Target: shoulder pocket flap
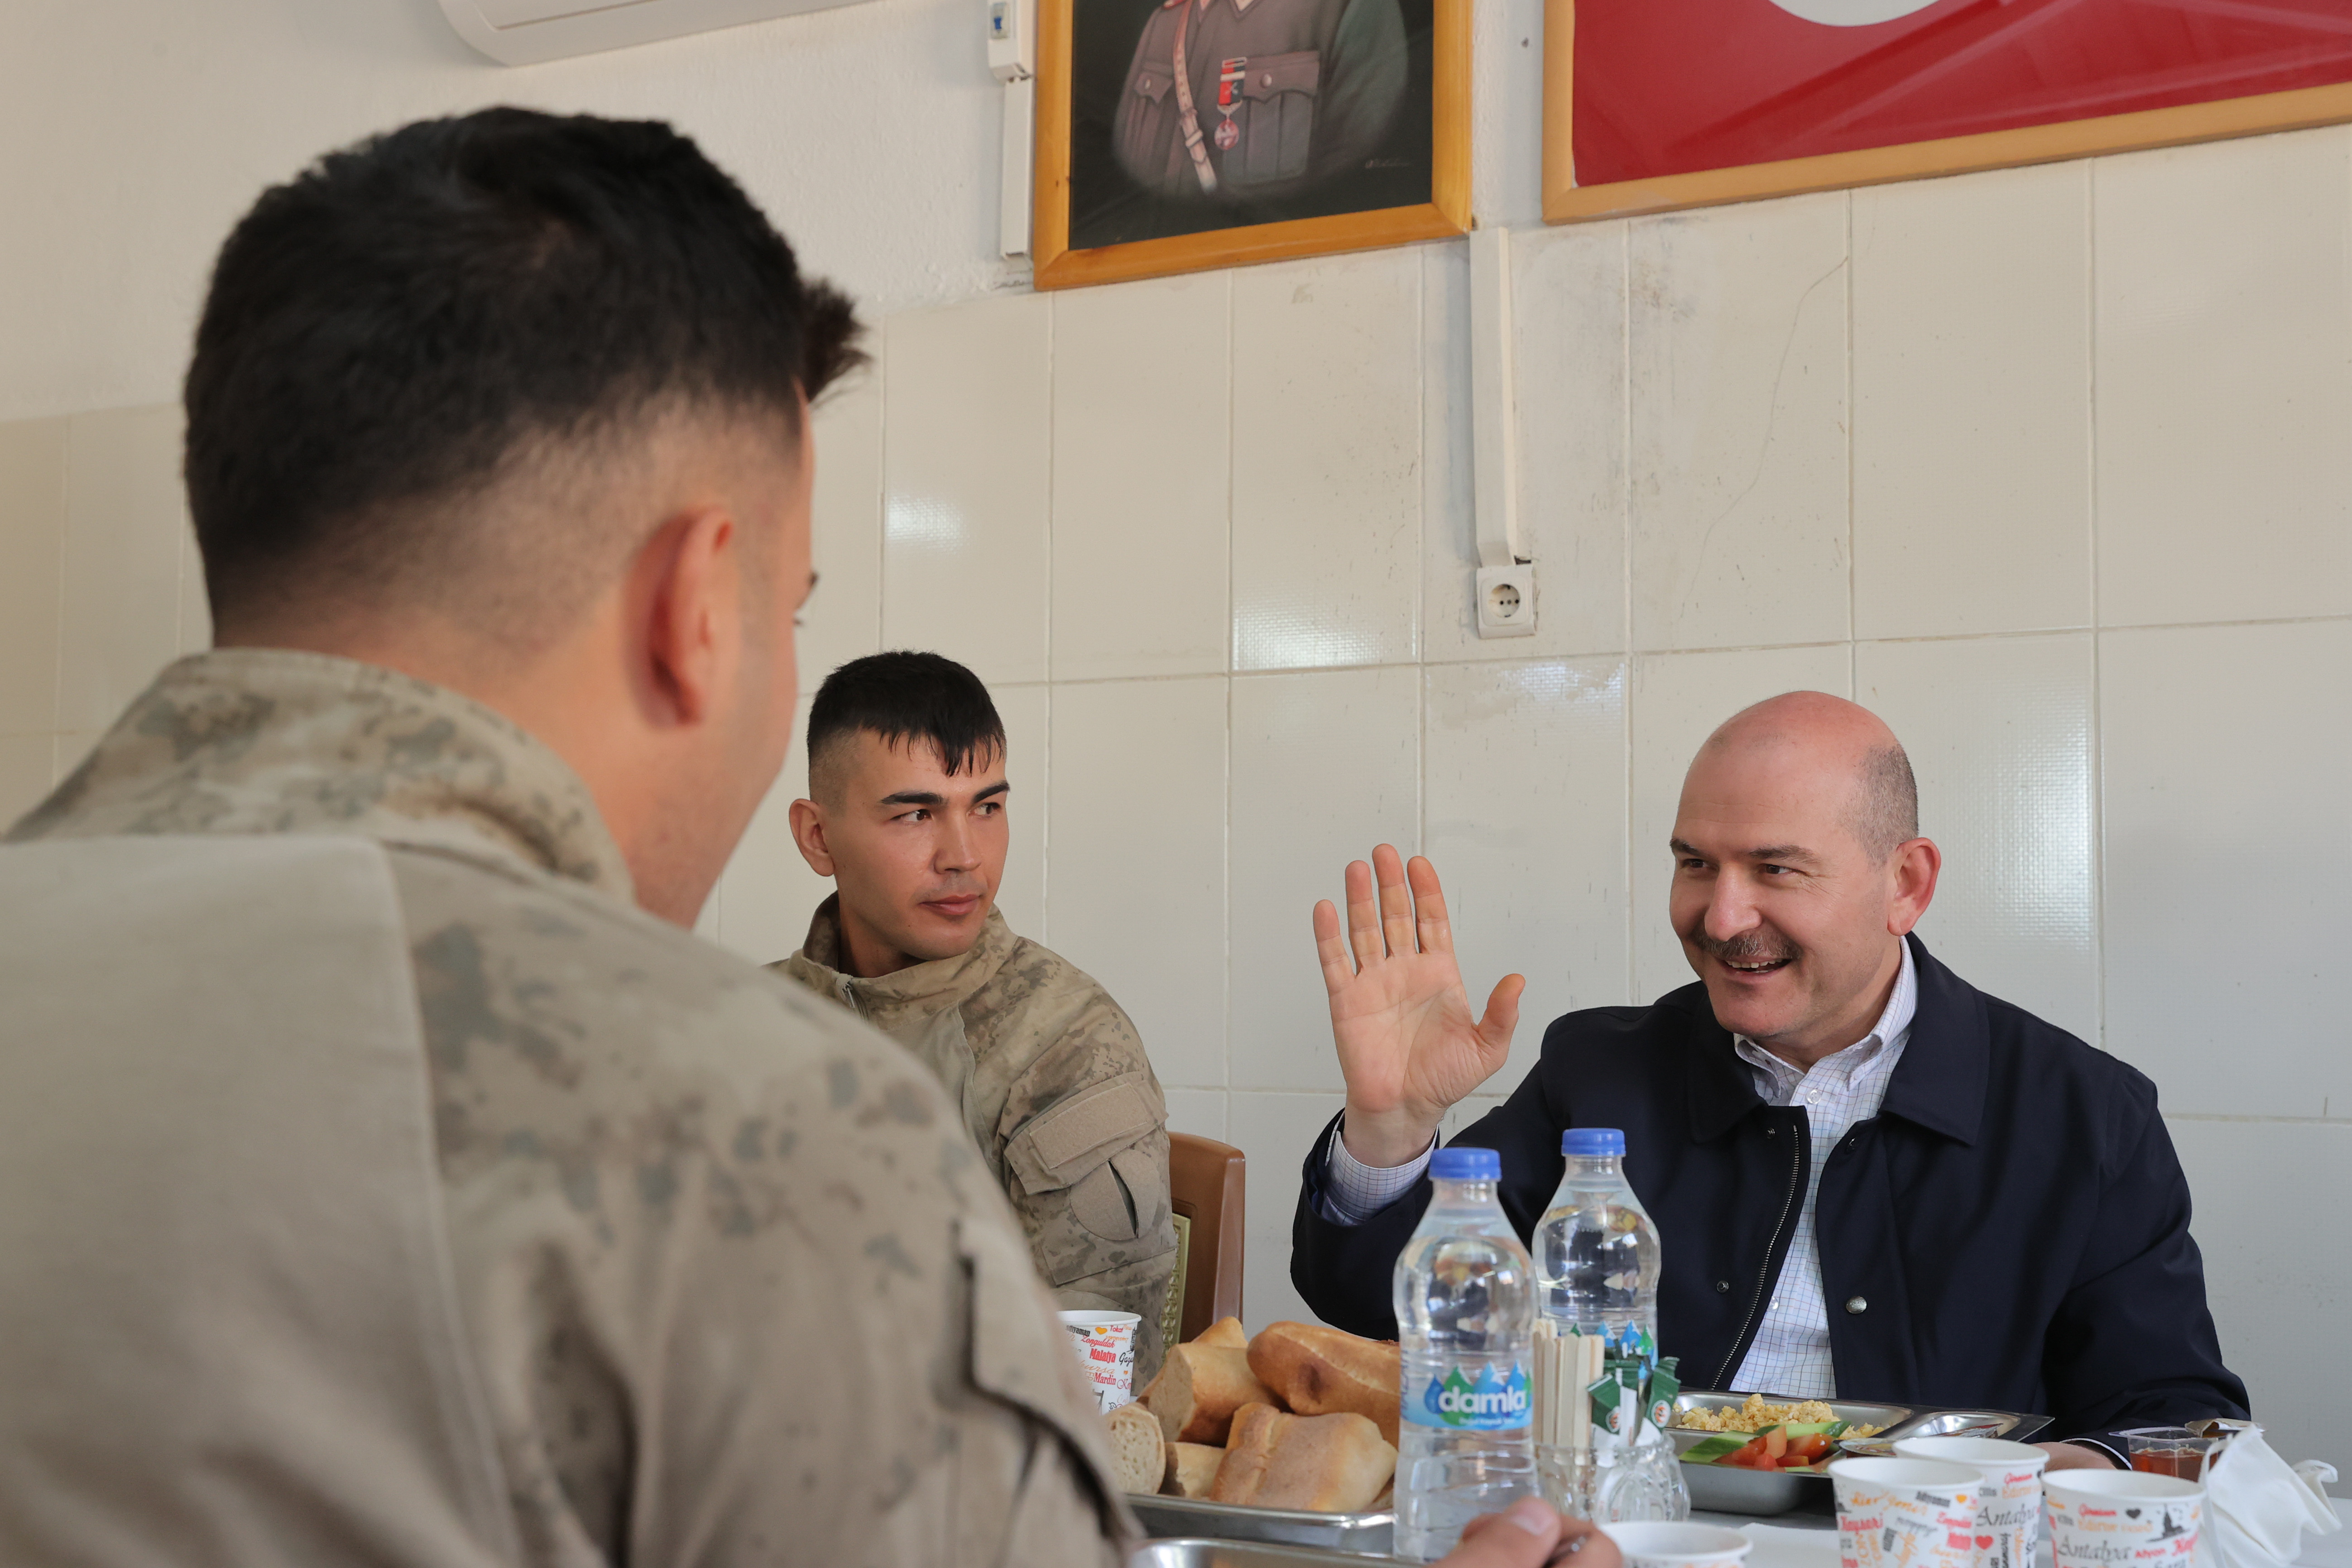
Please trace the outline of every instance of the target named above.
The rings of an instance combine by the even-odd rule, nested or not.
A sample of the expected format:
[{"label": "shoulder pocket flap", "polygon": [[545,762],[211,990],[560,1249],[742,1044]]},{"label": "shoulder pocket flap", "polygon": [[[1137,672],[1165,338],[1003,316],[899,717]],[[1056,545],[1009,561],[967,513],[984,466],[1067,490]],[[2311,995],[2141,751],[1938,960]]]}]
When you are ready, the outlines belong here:
[{"label": "shoulder pocket flap", "polygon": [[1146,1074],[1139,1071],[1107,1079],[1060,1100],[1029,1120],[1007,1144],[1005,1161],[1031,1195],[1068,1186],[1159,1125],[1161,1114]]},{"label": "shoulder pocket flap", "polygon": [[1314,50],[1249,58],[1242,86],[1244,98],[1261,100],[1284,92],[1317,93],[1319,83],[1319,53]]},{"label": "shoulder pocket flap", "polygon": [[1150,65],[1135,71],[1132,83],[1133,89],[1137,94],[1155,102],[1163,98],[1171,88],[1173,79],[1171,70],[1163,65]]}]

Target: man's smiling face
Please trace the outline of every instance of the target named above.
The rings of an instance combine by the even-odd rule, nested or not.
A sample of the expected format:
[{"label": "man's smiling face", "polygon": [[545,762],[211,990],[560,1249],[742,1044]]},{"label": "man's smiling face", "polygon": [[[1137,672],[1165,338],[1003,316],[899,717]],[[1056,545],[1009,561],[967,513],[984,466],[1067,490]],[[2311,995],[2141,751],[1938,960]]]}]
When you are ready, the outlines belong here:
[{"label": "man's smiling face", "polygon": [[1872,1027],[1900,961],[1900,938],[1924,911],[1934,872],[1919,886],[1920,863],[1932,847],[1876,857],[1857,835],[1865,759],[1882,725],[1857,707],[1815,694],[1812,703],[1776,699],[1790,710],[1735,720],[1702,748],[1685,780],[1671,845],[1675,859],[1669,918],[1723,1027],[1768,1047],[1808,1055],[1853,1044]]}]

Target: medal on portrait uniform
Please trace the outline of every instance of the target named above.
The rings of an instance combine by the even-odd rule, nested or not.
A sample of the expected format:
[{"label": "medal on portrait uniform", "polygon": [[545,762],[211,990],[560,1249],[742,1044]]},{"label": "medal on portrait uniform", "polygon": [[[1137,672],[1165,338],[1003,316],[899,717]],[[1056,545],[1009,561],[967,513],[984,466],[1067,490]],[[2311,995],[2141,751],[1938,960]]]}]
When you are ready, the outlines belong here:
[{"label": "medal on portrait uniform", "polygon": [[1217,101],[1223,119],[1212,135],[1219,151],[1230,152],[1240,141],[1240,131],[1234,118],[1240,88],[1246,75],[1247,58],[1226,58],[1221,62]]}]

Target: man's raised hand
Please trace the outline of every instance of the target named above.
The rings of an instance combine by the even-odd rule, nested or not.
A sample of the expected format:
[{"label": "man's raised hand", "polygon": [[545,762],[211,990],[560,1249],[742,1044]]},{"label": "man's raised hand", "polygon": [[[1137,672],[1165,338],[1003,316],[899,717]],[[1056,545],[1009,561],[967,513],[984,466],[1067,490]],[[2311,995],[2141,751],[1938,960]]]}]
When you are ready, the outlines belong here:
[{"label": "man's raised hand", "polygon": [[1348,1098],[1342,1133],[1351,1156],[1368,1165],[1391,1167],[1408,1163],[1425,1151],[1445,1111],[1496,1071],[1507,1058],[1525,980],[1514,973],[1496,984],[1482,1018],[1473,1018],[1457,966],[1440,882],[1430,862],[1417,856],[1406,866],[1391,846],[1377,847],[1370,866],[1353,861],[1346,869],[1347,935],[1342,939],[1339,913],[1328,900],[1317,903],[1313,921]]}]

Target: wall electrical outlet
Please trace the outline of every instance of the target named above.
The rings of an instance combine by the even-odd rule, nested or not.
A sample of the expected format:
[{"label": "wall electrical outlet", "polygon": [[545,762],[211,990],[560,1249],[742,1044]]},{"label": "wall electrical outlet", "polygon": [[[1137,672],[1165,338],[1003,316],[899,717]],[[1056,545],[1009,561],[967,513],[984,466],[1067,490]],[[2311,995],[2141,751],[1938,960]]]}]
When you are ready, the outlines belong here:
[{"label": "wall electrical outlet", "polygon": [[1531,636],[1536,628],[1536,588],[1534,566],[1527,562],[1508,565],[1479,568],[1475,574],[1477,629],[1481,638]]}]

